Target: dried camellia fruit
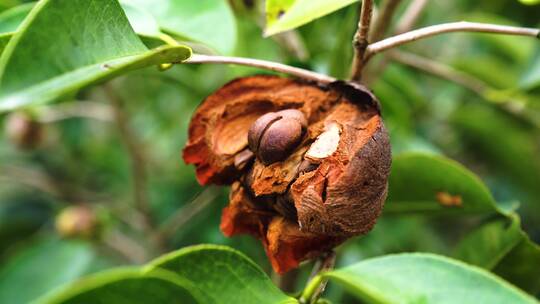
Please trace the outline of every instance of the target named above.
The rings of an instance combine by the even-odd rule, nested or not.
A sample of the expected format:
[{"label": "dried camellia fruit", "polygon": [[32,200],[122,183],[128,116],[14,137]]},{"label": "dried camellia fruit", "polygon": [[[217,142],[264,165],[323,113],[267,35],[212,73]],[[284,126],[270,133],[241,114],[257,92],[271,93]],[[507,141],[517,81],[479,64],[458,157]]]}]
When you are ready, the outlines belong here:
[{"label": "dried camellia fruit", "polygon": [[223,210],[221,228],[225,235],[250,234],[260,239],[275,271],[281,274],[297,266],[301,261],[319,256],[353,236],[366,233],[371,230],[381,212],[386,197],[391,158],[389,139],[381,118],[379,104],[374,95],[361,85],[337,82],[326,85],[319,85],[305,81],[273,76],[255,76],[233,80],[208,97],[197,110],[190,123],[188,143],[183,152],[184,162],[196,165],[197,179],[202,184],[232,184],[229,205]]}]

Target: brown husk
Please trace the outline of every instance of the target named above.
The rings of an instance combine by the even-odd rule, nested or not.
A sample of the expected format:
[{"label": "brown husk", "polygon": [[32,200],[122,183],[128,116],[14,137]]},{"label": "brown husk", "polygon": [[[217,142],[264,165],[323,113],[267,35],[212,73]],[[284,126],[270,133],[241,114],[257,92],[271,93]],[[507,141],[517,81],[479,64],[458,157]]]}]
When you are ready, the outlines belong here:
[{"label": "brown husk", "polygon": [[[389,139],[380,115],[379,104],[374,95],[362,86],[338,82],[323,86],[298,80],[273,76],[254,76],[233,80],[207,98],[198,109],[192,119],[189,131],[189,140],[183,154],[185,162],[197,165],[197,180],[202,184],[232,184],[229,206],[225,208],[222,217],[221,229],[227,237],[245,232],[261,239],[274,269],[280,274],[297,266],[303,260],[315,257],[339,244],[351,236],[363,234],[371,230],[382,209],[387,190],[387,183],[391,160]],[[252,123],[263,114],[285,109],[298,109],[304,114],[308,122],[307,132],[299,146],[283,161],[265,165],[258,159],[242,166],[235,166],[235,156],[245,154],[248,147],[247,133]]]}]

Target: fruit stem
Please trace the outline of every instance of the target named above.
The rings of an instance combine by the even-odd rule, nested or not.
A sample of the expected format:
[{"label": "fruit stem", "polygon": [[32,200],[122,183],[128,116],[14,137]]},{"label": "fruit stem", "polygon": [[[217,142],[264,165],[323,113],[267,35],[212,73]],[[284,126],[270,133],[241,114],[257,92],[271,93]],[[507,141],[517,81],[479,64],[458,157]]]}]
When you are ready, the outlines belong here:
[{"label": "fruit stem", "polygon": [[316,303],[325,288],[327,283],[327,279],[323,278],[322,273],[333,269],[334,268],[336,256],[334,251],[331,251],[320,256],[317,260],[315,264],[307,284],[298,301],[302,304],[307,304]]}]

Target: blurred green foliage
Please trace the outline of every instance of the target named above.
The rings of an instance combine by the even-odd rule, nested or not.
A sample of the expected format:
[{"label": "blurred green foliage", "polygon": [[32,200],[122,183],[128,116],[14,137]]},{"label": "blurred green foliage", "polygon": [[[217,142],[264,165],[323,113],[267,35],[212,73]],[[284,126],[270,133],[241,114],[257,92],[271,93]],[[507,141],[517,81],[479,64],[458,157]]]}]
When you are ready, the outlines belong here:
[{"label": "blurred green foliage", "polygon": [[[235,77],[267,72],[250,68],[212,65],[177,65],[164,72],[152,67],[132,72],[107,84],[121,103],[121,112],[128,118],[124,125],[118,123],[118,111],[103,86],[94,86],[79,92],[68,100],[83,113],[65,111],[60,102],[42,106],[29,111],[39,119],[45,135],[37,149],[21,150],[4,135],[0,135],[0,303],[24,303],[82,275],[115,266],[140,264],[171,250],[194,244],[207,243],[229,245],[244,253],[269,273],[270,267],[260,244],[249,237],[225,238],[219,230],[220,213],[227,202],[227,189],[214,190],[217,198],[202,202],[196,199],[204,190],[195,180],[194,168],[183,164],[180,153],[187,139],[187,128],[191,115],[204,97]],[[537,244],[540,240],[540,43],[527,38],[473,34],[450,34],[409,44],[402,49],[433,59],[478,78],[495,90],[488,96],[480,96],[463,87],[395,62],[388,62],[370,85],[382,103],[385,122],[390,134],[396,160],[405,152],[421,152],[429,159],[454,159],[479,176],[489,189],[468,187],[478,181],[468,175],[449,185],[469,191],[464,200],[485,213],[479,214],[440,214],[411,209],[404,216],[390,208],[401,201],[391,198],[426,199],[420,194],[425,182],[408,183],[416,174],[402,175],[396,171],[391,178],[389,208],[369,236],[352,239],[338,249],[338,265],[348,265],[368,257],[408,251],[426,251],[459,258],[476,265],[486,261],[487,255],[474,256],[487,248],[506,252],[501,260],[482,265],[539,297],[538,275],[526,270],[540,269]],[[134,18],[142,18],[150,24],[138,31],[148,47],[160,46],[163,33],[193,47],[194,51],[266,59],[303,67],[340,78],[347,78],[352,56],[351,38],[356,28],[358,2],[303,26],[289,34],[263,38],[264,15],[261,1],[232,0],[228,2],[217,1],[184,1],[186,7],[165,10],[166,4],[157,5],[146,1],[145,10]],[[540,4],[528,6],[515,0],[447,1],[430,1],[417,26],[460,20],[469,20],[540,28]],[[105,232],[101,239],[60,240],[54,226],[55,217],[64,207],[85,203],[105,215]],[[136,142],[136,148],[144,157],[144,188],[140,189],[133,179],[133,151],[121,128],[127,128]],[[137,189],[141,191],[150,204],[151,225],[168,232],[158,239],[150,232],[143,214],[133,208]],[[337,303],[353,302],[339,286],[330,285],[327,296]],[[294,288],[301,290],[311,267],[305,265],[300,268]],[[0,0],[0,15],[12,8],[29,1]],[[447,167],[433,173],[426,165],[423,177],[445,178]],[[69,271],[59,271],[67,260],[72,261]],[[8,38],[0,33],[0,51]],[[480,246],[473,254],[466,242]],[[0,17],[0,28],[13,29],[13,24],[3,24]],[[405,167],[413,163],[397,160],[398,166]],[[521,219],[504,215],[515,211]],[[195,209],[193,202],[205,204],[203,208]],[[4,126],[8,115],[1,115],[0,121]],[[37,283],[28,290],[29,279]],[[382,60],[375,60],[371,64],[378,67]],[[38,61],[28,69],[39,69]],[[156,33],[154,19],[162,32]],[[164,227],[176,227],[172,233]],[[400,5],[398,16],[406,6]]]}]

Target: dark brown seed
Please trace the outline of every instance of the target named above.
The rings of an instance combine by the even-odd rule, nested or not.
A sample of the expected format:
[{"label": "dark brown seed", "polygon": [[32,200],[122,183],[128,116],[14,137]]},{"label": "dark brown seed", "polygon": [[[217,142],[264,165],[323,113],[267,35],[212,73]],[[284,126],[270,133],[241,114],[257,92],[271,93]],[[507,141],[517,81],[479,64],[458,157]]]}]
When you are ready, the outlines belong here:
[{"label": "dark brown seed", "polygon": [[289,118],[293,119],[297,121],[301,124],[302,128],[307,128],[307,124],[308,124],[307,120],[302,112],[298,110],[294,109],[286,109],[288,110],[283,110],[276,113],[284,118]]},{"label": "dark brown seed", "polygon": [[275,122],[267,128],[267,129],[263,134],[260,140],[259,147],[256,154],[263,163],[267,165],[286,159],[292,150],[294,150],[301,141],[304,133],[301,125],[297,120],[289,118],[284,118]]},{"label": "dark brown seed", "polygon": [[256,120],[251,126],[248,133],[248,143],[250,150],[256,153],[259,146],[261,138],[266,129],[274,122],[282,118],[278,114],[274,112],[270,112],[263,115]]}]

